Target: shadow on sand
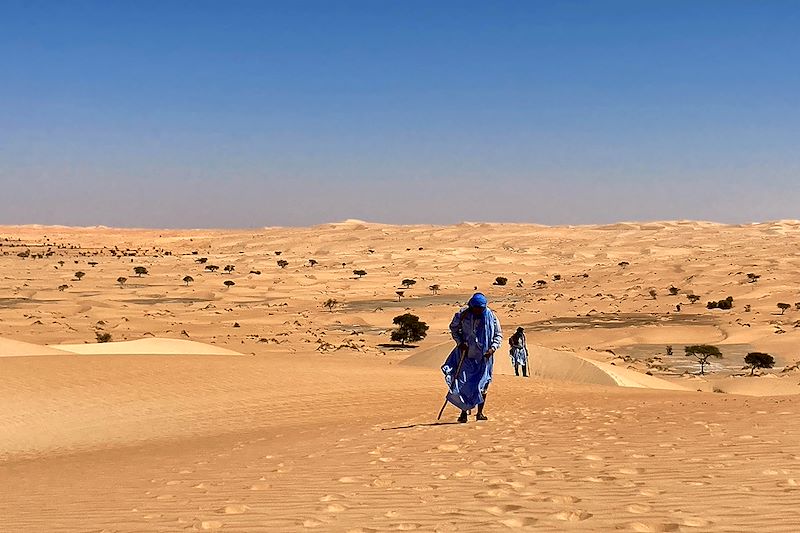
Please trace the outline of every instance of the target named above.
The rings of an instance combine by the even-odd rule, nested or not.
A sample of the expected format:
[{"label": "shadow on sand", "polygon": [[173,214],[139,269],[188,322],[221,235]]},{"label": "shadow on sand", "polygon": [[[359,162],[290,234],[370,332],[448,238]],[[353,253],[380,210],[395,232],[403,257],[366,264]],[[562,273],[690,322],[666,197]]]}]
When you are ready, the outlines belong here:
[{"label": "shadow on sand", "polygon": [[428,427],[449,425],[460,424],[456,421],[451,421],[449,422],[444,422],[424,423],[414,424],[403,426],[392,427],[386,428],[381,428],[382,431],[390,430],[394,430],[409,429],[419,427]]}]

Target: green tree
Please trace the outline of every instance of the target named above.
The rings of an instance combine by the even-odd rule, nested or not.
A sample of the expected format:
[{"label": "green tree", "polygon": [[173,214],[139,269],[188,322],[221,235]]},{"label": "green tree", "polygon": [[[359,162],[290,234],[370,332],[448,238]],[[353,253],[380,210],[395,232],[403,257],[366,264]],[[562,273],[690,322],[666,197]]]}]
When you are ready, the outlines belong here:
[{"label": "green tree", "polygon": [[79,271],[74,274],[75,278],[79,281],[85,276],[85,273],[81,271]]},{"label": "green tree", "polygon": [[229,288],[235,285],[235,282],[231,280],[225,280],[223,284],[227,287]]},{"label": "green tree", "polygon": [[143,266],[138,266],[133,269],[135,274],[139,277],[143,275],[147,275],[148,273],[148,269]]},{"label": "green tree", "polygon": [[783,315],[787,309],[788,309],[792,306],[790,304],[786,303],[778,303],[777,306],[781,311],[781,315]]},{"label": "green tree", "polygon": [[722,358],[722,354],[717,347],[709,345],[691,345],[685,347],[685,356],[697,359],[701,367],[700,375],[704,375],[704,368],[708,361],[709,358]]},{"label": "green tree", "polygon": [[367,273],[365,270],[353,270],[353,274],[359,278],[363,278],[362,277],[368,274]]},{"label": "green tree", "polygon": [[126,277],[118,277],[116,281],[120,286],[120,288],[123,288],[125,283],[126,283],[127,279]]},{"label": "green tree", "polygon": [[425,322],[420,321],[418,316],[406,312],[405,314],[397,316],[393,319],[393,324],[397,325],[398,329],[391,331],[391,341],[400,342],[402,346],[407,342],[415,342],[425,338],[429,327]]},{"label": "green tree", "polygon": [[187,288],[188,287],[190,283],[194,281],[193,277],[187,275],[187,276],[184,277],[182,281],[186,284]]},{"label": "green tree", "polygon": [[410,288],[412,286],[416,284],[416,280],[412,279],[403,279],[401,283],[402,286],[406,288]]},{"label": "green tree", "polygon": [[752,377],[756,368],[772,368],[775,363],[774,357],[769,354],[760,352],[750,352],[744,357],[745,364],[751,367],[751,375]]},{"label": "green tree", "polygon": [[214,272],[220,269],[219,268],[219,267],[215,265],[206,265],[204,269],[210,272]]}]

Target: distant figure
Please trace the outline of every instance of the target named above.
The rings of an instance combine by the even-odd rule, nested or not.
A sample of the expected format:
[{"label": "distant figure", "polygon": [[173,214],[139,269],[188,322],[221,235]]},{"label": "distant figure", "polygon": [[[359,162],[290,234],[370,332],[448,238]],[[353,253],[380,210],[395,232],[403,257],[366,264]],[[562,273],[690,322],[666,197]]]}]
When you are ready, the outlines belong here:
[{"label": "distant figure", "polygon": [[527,371],[528,363],[528,353],[524,334],[524,330],[522,327],[518,327],[515,333],[509,338],[510,348],[510,353],[511,361],[514,367],[516,376],[520,376],[519,371],[521,366],[523,377],[528,377]]},{"label": "distant figure", "polygon": [[457,422],[464,423],[468,420],[468,411],[477,406],[476,420],[488,420],[483,411],[488,387],[492,379],[493,355],[502,343],[502,333],[500,323],[492,310],[488,308],[486,296],[476,292],[469,301],[467,307],[461,309],[455,314],[450,326],[451,334],[457,345],[450,354],[442,367],[449,390],[446,400],[462,410]]}]

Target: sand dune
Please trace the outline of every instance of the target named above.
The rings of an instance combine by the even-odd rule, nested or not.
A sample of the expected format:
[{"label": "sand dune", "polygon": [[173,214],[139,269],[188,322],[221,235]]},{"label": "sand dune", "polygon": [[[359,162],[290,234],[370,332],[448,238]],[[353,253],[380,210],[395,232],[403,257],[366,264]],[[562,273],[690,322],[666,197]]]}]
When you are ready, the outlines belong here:
[{"label": "sand dune", "polygon": [[[630,222],[606,226],[555,227],[515,224],[466,223],[455,226],[392,226],[351,220],[309,228],[265,228],[253,230],[135,230],[30,226],[0,229],[0,406],[0,530],[41,532],[238,531],[556,531],[795,532],[800,521],[800,393],[797,346],[800,341],[800,244],[796,220],[737,226],[688,221]],[[439,367],[451,346],[449,320],[476,288],[487,294],[507,333],[523,325],[530,346],[532,378],[513,377],[506,344],[496,356],[496,373],[487,401],[488,422],[455,424],[456,409],[448,407],[440,424],[435,419],[445,393]],[[407,311],[416,314],[431,327],[417,349],[391,345],[392,318]],[[703,343],[717,345],[724,355],[698,376],[699,366],[683,354],[683,345]],[[772,353],[777,364],[750,377],[742,358],[751,350]],[[731,310],[707,310],[706,302],[733,297]],[[106,333],[113,342],[95,342]]]}]

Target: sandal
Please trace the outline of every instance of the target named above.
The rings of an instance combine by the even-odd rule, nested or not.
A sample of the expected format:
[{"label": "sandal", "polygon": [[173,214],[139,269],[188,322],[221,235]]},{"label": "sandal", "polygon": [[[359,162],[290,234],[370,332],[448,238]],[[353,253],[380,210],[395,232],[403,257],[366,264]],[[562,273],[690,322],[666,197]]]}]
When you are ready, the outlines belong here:
[{"label": "sandal", "polygon": [[458,422],[461,423],[465,423],[468,421],[468,417],[466,412],[462,412],[458,419]]},{"label": "sandal", "polygon": [[489,419],[482,413],[480,413],[476,415],[476,420],[480,421],[484,421]]}]

